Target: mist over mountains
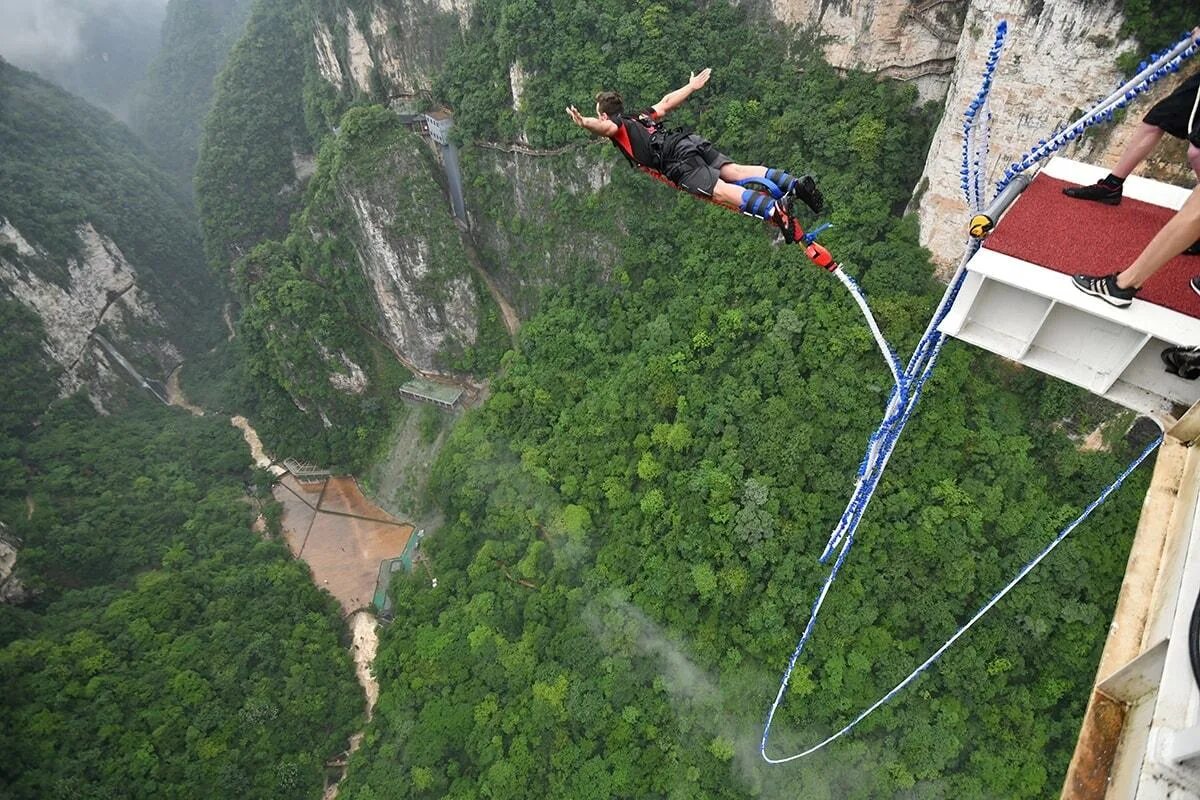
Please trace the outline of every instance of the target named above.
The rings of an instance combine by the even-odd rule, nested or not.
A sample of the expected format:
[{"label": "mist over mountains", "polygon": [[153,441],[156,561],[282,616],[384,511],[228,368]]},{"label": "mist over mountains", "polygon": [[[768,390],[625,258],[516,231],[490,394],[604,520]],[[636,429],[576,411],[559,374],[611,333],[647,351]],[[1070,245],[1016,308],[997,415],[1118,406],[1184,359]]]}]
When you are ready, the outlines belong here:
[{"label": "mist over mountains", "polygon": [[0,57],[24,69],[30,70],[126,120],[131,97],[158,49],[167,0],[0,0]]}]

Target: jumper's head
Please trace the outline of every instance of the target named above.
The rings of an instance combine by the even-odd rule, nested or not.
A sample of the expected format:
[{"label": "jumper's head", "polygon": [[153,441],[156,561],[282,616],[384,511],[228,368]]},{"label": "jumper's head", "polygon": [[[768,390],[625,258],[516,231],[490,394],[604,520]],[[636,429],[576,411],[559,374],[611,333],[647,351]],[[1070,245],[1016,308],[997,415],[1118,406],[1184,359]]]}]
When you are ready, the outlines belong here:
[{"label": "jumper's head", "polygon": [[601,119],[608,119],[612,117],[620,115],[623,111],[623,99],[619,92],[613,91],[602,91],[595,96],[597,116]]}]

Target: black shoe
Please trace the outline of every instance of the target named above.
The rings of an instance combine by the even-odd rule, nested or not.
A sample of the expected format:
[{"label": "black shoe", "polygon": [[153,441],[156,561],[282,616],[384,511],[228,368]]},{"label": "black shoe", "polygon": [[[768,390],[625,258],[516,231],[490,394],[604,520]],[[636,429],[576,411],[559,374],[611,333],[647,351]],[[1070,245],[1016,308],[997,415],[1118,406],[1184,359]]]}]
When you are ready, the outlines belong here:
[{"label": "black shoe", "polygon": [[1200,277],[1193,277],[1190,282],[1190,286],[1197,295],[1200,295]]},{"label": "black shoe", "polygon": [[788,193],[798,198],[815,213],[819,214],[824,209],[824,197],[817,187],[813,178],[808,175],[804,175],[794,181]]},{"label": "black shoe", "polygon": [[1161,357],[1166,367],[1167,372],[1188,380],[1194,380],[1200,376],[1200,347],[1173,347],[1165,349],[1161,352]]},{"label": "black shoe", "polygon": [[1113,186],[1101,181],[1091,185],[1065,188],[1062,192],[1069,197],[1099,202],[1110,205],[1117,205],[1121,202],[1123,191],[1123,186]]},{"label": "black shoe", "polygon": [[1183,255],[1200,255],[1200,240],[1199,240],[1193,244],[1183,251]]},{"label": "black shoe", "polygon": [[1128,307],[1138,292],[1136,288],[1122,289],[1116,284],[1116,273],[1107,276],[1093,277],[1085,275],[1076,275],[1071,279],[1076,288],[1085,293],[1099,298],[1116,307]]}]

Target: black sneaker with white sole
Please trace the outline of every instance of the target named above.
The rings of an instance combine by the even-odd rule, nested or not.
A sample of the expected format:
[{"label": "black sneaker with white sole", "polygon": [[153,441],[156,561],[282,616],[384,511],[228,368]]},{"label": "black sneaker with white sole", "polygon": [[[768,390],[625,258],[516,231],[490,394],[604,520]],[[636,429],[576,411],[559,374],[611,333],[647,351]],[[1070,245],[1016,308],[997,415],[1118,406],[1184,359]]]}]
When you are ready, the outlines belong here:
[{"label": "black sneaker with white sole", "polygon": [[1200,295],[1200,276],[1194,277],[1190,280],[1190,285],[1194,292],[1198,295]]},{"label": "black sneaker with white sole", "polygon": [[1123,308],[1129,306],[1137,293],[1137,289],[1131,288],[1123,289],[1118,286],[1116,280],[1116,273],[1104,276],[1096,277],[1084,275],[1076,275],[1071,279],[1076,288],[1085,293],[1099,298],[1114,306]]}]

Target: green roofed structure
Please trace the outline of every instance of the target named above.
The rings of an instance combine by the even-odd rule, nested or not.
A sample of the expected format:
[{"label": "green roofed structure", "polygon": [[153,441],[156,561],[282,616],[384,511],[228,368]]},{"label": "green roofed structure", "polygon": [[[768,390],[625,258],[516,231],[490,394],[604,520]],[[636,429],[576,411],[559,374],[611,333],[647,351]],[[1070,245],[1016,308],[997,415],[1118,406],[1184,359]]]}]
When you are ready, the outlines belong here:
[{"label": "green roofed structure", "polygon": [[407,398],[423,402],[432,403],[441,407],[449,409],[454,408],[463,393],[461,388],[439,384],[420,378],[416,378],[403,385],[400,389],[400,394]]}]

